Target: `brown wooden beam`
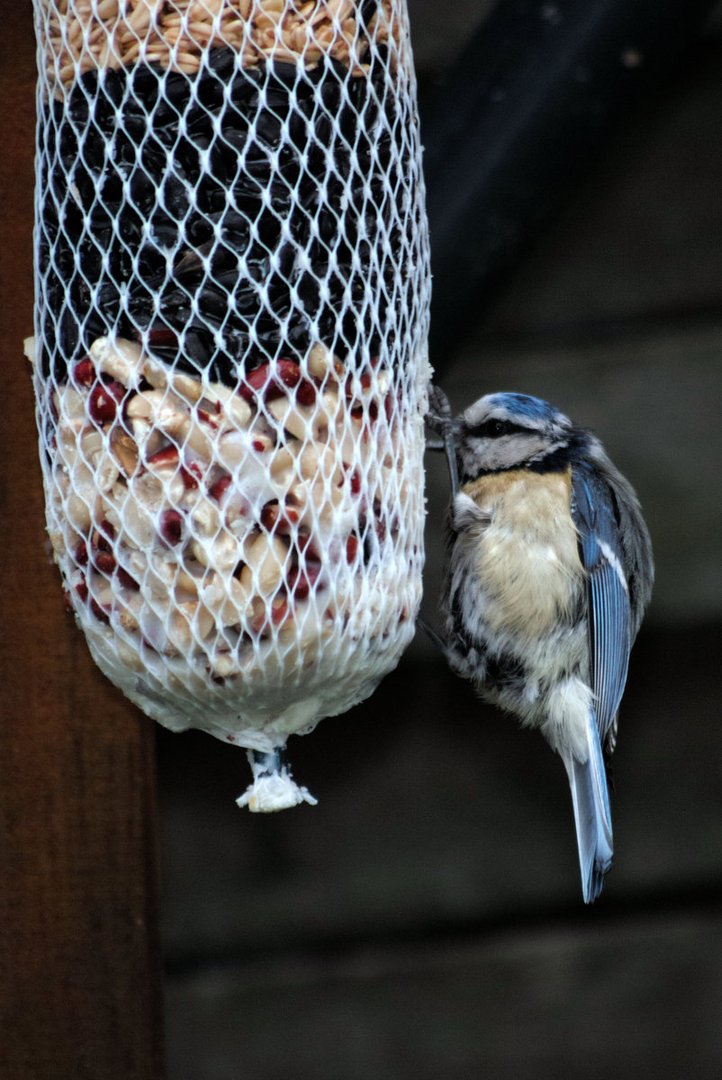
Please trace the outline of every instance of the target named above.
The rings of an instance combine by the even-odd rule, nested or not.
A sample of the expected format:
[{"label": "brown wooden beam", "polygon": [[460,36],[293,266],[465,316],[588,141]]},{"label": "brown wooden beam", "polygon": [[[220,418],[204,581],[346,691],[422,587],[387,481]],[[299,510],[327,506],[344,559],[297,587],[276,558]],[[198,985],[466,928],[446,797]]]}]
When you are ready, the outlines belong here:
[{"label": "brown wooden beam", "polygon": [[99,1080],[154,1080],[161,1076],[160,981],[157,935],[157,877],[153,727],[95,670],[80,633],[64,610],[59,575],[52,563],[46,536],[29,367],[22,355],[22,340],[32,329],[32,217],[35,50],[30,5],[0,0],[3,41],[0,68],[0,294],[2,387],[0,395],[0,550],[2,554],[0,640],[0,1074],[4,1080],[57,1080],[70,1076]]}]

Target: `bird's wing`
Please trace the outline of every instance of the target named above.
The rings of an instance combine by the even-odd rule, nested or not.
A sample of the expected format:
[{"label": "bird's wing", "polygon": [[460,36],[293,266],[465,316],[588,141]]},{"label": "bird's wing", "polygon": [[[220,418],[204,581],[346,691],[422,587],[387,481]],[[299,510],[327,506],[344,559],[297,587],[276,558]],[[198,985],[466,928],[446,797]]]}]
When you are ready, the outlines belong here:
[{"label": "bird's wing", "polygon": [[572,513],[579,537],[581,559],[587,574],[591,684],[594,695],[597,720],[602,743],[612,749],[616,733],[616,717],[626,681],[631,641],[630,603],[628,587],[623,565],[613,495],[604,479],[587,466],[579,465],[572,469]]}]

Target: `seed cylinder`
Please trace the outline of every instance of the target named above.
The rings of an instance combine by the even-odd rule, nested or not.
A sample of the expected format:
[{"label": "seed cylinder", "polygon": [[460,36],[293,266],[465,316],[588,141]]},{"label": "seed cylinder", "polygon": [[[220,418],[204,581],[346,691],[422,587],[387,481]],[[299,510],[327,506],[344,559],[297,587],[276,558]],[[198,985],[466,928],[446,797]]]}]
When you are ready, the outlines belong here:
[{"label": "seed cylinder", "polygon": [[34,368],[50,535],[71,608],[100,667],[143,711],[174,731],[196,726],[252,752],[255,788],[242,801],[255,809],[276,809],[311,797],[293,784],[278,755],[287,738],[363,700],[395,665],[411,637],[421,595],[423,503],[423,420],[427,380],[428,256],[414,79],[405,4],[396,0],[205,0],[34,0],[39,45],[35,338],[26,346]]}]

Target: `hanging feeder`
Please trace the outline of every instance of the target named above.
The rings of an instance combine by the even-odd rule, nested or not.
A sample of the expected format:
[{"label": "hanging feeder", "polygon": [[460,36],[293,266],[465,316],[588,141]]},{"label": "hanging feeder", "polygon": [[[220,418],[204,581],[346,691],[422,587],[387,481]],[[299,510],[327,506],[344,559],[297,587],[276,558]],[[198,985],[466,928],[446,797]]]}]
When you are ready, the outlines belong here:
[{"label": "hanging feeder", "polygon": [[313,797],[294,783],[279,754],[287,739],[365,699],[396,664],[412,635],[421,595],[423,499],[423,419],[427,381],[428,256],[414,79],[404,2],[339,0],[34,0],[39,47],[35,337],[25,345],[34,367],[49,533],[70,606],[99,667],[143,711],[174,731],[197,727],[249,751],[255,782],[238,802],[255,810],[279,809]]}]

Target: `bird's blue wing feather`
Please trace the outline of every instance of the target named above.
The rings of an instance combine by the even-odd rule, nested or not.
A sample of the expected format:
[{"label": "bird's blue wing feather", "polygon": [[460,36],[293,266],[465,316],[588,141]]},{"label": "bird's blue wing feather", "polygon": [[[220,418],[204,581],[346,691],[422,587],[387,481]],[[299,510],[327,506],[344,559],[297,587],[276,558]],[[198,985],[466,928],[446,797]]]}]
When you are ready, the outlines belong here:
[{"label": "bird's blue wing feather", "polygon": [[602,745],[614,734],[616,716],[626,682],[631,641],[630,603],[614,511],[613,496],[604,480],[591,469],[582,465],[574,467],[572,474],[573,489],[572,512],[579,537],[582,562],[587,573],[591,683],[595,699],[595,708]]}]

